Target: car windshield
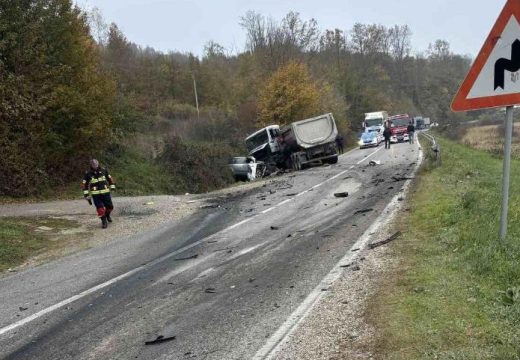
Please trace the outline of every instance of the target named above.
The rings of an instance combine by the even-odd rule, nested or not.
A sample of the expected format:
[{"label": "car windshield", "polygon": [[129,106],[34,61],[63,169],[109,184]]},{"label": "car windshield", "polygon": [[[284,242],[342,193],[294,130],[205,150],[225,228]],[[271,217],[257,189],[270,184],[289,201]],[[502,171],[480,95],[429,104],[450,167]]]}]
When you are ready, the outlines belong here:
[{"label": "car windshield", "polygon": [[410,121],[410,119],[406,117],[402,117],[404,118],[400,118],[392,119],[391,121],[392,125],[401,127],[409,125]]},{"label": "car windshield", "polygon": [[268,143],[268,137],[266,129],[258,134],[246,140],[246,146],[249,152],[260,146],[264,144]]},{"label": "car windshield", "polygon": [[376,118],[378,119],[373,119],[365,120],[365,124],[368,129],[368,127],[377,126],[381,126],[383,123],[383,119],[381,118]]}]

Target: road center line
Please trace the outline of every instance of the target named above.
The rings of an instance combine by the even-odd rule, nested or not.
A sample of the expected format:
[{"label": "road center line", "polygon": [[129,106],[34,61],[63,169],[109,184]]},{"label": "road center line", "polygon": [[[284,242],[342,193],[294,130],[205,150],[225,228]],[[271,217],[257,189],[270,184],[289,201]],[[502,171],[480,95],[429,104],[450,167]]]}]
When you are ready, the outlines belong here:
[{"label": "road center line", "polygon": [[[146,265],[142,265],[132,270],[93,287],[44,309],[14,323],[0,329],[0,336],[29,323],[47,314],[74,302],[95,292],[114,284],[119,281],[129,277],[141,271],[151,267],[161,262],[203,243],[211,238],[236,228],[252,220],[258,216],[264,214],[293,200],[298,196],[303,195],[311,190],[307,189],[294,197],[283,201],[271,208],[267,209],[256,215],[241,221],[222,230],[214,234],[179,249],[154,260]],[[354,166],[339,173],[332,177],[327,179],[310,189],[314,189],[328,182],[337,178],[355,167]],[[379,148],[357,163],[357,166],[372,156],[383,148]]]}]

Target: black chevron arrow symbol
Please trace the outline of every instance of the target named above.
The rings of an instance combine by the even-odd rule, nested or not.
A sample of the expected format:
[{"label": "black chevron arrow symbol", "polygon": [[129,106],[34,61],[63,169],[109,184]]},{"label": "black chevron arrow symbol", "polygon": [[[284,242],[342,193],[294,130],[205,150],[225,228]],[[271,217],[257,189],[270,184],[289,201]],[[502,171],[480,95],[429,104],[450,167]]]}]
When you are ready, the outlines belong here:
[{"label": "black chevron arrow symbol", "polygon": [[498,60],[495,64],[495,77],[494,82],[495,90],[500,87],[500,88],[504,89],[505,85],[505,71],[516,72],[520,70],[520,40],[516,39],[512,45],[511,55],[511,59],[502,58]]}]

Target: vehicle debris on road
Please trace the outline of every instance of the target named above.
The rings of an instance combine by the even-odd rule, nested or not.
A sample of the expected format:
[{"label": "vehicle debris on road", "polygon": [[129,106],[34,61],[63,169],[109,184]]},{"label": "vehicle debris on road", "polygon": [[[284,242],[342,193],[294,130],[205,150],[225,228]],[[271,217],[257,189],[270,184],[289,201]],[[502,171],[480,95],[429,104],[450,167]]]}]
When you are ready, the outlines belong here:
[{"label": "vehicle debris on road", "polygon": [[401,236],[401,232],[399,231],[393,234],[393,235],[386,239],[375,243],[372,243],[368,245],[369,249],[373,249],[384,245],[396,239]]},{"label": "vehicle debris on road", "polygon": [[166,337],[162,335],[158,335],[156,339],[149,341],[145,341],[145,345],[153,345],[158,344],[176,339],[176,336],[172,336]]},{"label": "vehicle debris on road", "polygon": [[187,257],[181,258],[177,258],[173,260],[175,261],[180,261],[194,259],[198,258],[199,255],[198,254],[194,254],[194,255]]},{"label": "vehicle debris on road", "polygon": [[371,212],[374,210],[371,208],[368,209],[358,210],[353,214],[355,215],[360,214],[364,214],[370,212]]},{"label": "vehicle debris on road", "polygon": [[345,198],[349,196],[349,193],[347,192],[342,192],[338,193],[335,193],[334,196],[338,198]]}]

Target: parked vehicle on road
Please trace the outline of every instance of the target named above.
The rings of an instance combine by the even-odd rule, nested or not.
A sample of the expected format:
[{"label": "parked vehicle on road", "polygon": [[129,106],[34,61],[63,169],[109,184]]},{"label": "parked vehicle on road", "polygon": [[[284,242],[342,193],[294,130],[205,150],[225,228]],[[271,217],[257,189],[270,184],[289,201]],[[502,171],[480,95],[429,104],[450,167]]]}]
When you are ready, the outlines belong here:
[{"label": "parked vehicle on road", "polygon": [[233,157],[230,161],[229,166],[231,170],[236,181],[254,181],[258,177],[262,177],[265,170],[265,164],[262,162],[257,162],[255,158],[251,156],[246,157]]},{"label": "parked vehicle on road", "polygon": [[425,128],[425,119],[424,121],[423,117],[417,116],[419,117],[414,117],[414,125],[416,130],[421,130]]},{"label": "parked vehicle on road", "polygon": [[383,131],[381,131],[379,127],[370,127],[367,132],[371,133],[375,133],[378,139],[378,143],[380,143],[384,141]]},{"label": "parked vehicle on road", "polygon": [[407,128],[411,121],[411,117],[407,114],[398,115],[392,116],[388,118],[388,123],[390,124],[391,136],[390,140],[392,143],[407,142],[409,141],[409,138]]},{"label": "parked vehicle on road", "polygon": [[388,118],[388,113],[385,111],[381,111],[377,112],[365,113],[365,119],[363,123],[363,128],[365,132],[369,129],[373,129],[373,130],[377,128],[382,135],[384,129],[384,125]]},{"label": "parked vehicle on road", "polygon": [[338,159],[338,151],[336,143],[338,132],[333,115],[329,113],[312,118],[294,122],[282,128],[276,125],[269,126],[258,131],[246,138],[246,145],[250,155],[266,163],[268,169],[274,166],[281,168],[291,168],[295,170],[300,170],[306,167],[313,162],[331,163],[332,164],[337,163]]},{"label": "parked vehicle on road", "polygon": [[375,132],[367,132],[363,133],[361,138],[359,141],[359,145],[361,149],[371,147],[375,147],[379,146],[380,142],[378,134],[380,133],[373,131]]}]

